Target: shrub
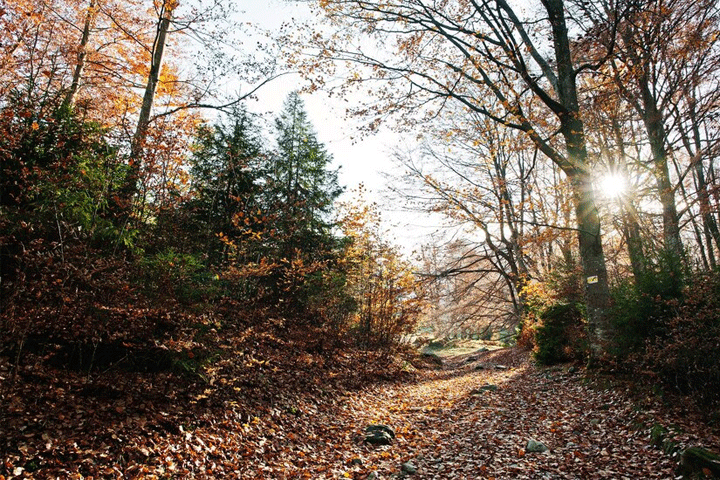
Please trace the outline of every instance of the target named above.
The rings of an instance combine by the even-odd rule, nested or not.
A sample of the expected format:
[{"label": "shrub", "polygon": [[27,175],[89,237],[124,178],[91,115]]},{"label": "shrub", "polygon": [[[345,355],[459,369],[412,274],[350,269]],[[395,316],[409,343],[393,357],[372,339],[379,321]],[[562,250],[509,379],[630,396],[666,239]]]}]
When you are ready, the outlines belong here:
[{"label": "shrub", "polygon": [[548,306],[540,315],[539,322],[534,328],[534,346],[533,353],[534,357],[540,364],[547,365],[574,360],[581,360],[585,357],[587,350],[584,315],[581,304],[575,303],[560,303]]},{"label": "shrub", "polygon": [[641,351],[648,341],[658,336],[663,336],[667,331],[669,320],[675,316],[683,300],[683,286],[685,282],[685,276],[679,260],[671,254],[662,253],[656,261],[648,261],[643,270],[636,278],[634,282],[627,280],[614,287],[612,294],[614,307],[611,316],[616,334],[611,346],[611,353],[619,357],[626,357],[630,354]]},{"label": "shrub", "polygon": [[535,333],[542,311],[550,305],[555,303],[555,293],[550,289],[546,283],[535,281],[530,281],[525,284],[520,293],[520,295],[523,300],[523,313],[516,329],[516,344],[521,347],[529,350],[535,348]]},{"label": "shrub", "polygon": [[526,318],[522,318],[516,329],[515,340],[516,345],[526,350],[530,350],[534,348],[535,344],[535,335],[534,322],[530,321]]},{"label": "shrub", "polygon": [[521,292],[524,304],[524,313],[516,334],[516,341],[519,346],[532,350],[536,361],[546,365],[573,360],[583,360],[587,352],[587,336],[585,331],[584,308],[578,297],[578,277],[575,271],[567,269],[563,272],[556,272],[545,282],[528,282]]},{"label": "shrub", "polygon": [[180,303],[191,304],[203,302],[219,295],[219,280],[204,264],[198,255],[180,254],[170,249],[151,256],[139,259],[139,267],[141,272],[140,279],[148,293],[155,294],[161,293],[172,294]]},{"label": "shrub", "polygon": [[657,374],[667,386],[686,394],[692,394],[700,405],[720,407],[720,271],[707,274],[696,274],[692,280],[693,289],[687,291],[684,304],[678,309],[678,313],[667,321],[663,334],[650,341],[643,355],[644,365]]},{"label": "shrub", "polygon": [[346,275],[337,269],[328,268],[324,271],[316,272],[308,276],[301,288],[299,297],[307,307],[307,311],[313,318],[313,324],[325,327],[333,334],[337,334],[344,330],[350,317],[358,308],[357,301],[348,292]]}]

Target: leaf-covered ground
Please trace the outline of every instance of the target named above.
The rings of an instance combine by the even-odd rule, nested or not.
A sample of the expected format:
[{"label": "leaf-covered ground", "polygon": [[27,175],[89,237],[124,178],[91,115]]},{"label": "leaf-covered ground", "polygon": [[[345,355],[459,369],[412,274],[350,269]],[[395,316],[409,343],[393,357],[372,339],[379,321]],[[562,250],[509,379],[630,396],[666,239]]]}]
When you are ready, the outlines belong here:
[{"label": "leaf-covered ground", "polygon": [[[9,358],[0,359],[0,425],[0,478],[344,478],[491,479],[606,479],[674,478],[677,459],[651,444],[650,431],[656,423],[671,431],[667,436],[681,446],[695,443],[713,448],[719,441],[691,411],[617,384],[609,385],[568,368],[541,369],[532,365],[527,353],[513,348],[449,358],[441,369],[416,369],[398,357],[353,353],[315,354],[275,337],[257,334],[224,347],[233,351],[194,380],[168,373],[103,372],[92,376],[55,370],[37,363],[24,366],[16,381],[11,381]],[[363,442],[363,428],[379,422],[395,430],[396,440],[388,446],[372,446]],[[525,451],[529,439],[540,441],[550,449],[544,453]],[[402,464],[410,462],[418,471],[410,476],[402,472]]]}]

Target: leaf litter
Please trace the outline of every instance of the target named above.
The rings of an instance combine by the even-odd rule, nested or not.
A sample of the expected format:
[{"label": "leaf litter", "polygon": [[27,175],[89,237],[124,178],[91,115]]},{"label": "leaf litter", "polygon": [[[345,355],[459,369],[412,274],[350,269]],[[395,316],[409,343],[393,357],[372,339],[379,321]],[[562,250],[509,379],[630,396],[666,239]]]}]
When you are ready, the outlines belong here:
[{"label": "leaf litter", "polygon": [[[17,382],[9,382],[9,359],[3,359],[0,422],[0,479],[19,478],[298,478],[529,479],[675,479],[676,457],[651,444],[649,431],[655,423],[672,426],[677,445],[718,445],[718,438],[697,417],[617,384],[602,389],[602,382],[564,368],[536,368],[525,351],[514,348],[483,352],[477,355],[448,358],[443,369],[415,368],[401,357],[349,350],[319,355],[272,335],[247,335],[240,344],[224,345],[236,353],[210,366],[201,378],[189,378],[170,373],[105,372],[94,377],[28,364]],[[363,429],[372,424],[388,425],[396,435],[391,445],[375,446],[363,442]],[[527,451],[531,439],[548,447],[544,454]],[[505,368],[476,368],[478,364]]]}]

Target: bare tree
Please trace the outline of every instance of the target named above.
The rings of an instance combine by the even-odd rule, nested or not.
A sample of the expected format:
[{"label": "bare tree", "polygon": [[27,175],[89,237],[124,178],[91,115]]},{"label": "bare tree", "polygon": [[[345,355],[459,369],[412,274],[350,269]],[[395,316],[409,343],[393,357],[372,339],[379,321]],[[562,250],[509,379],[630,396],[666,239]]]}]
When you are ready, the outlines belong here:
[{"label": "bare tree", "polygon": [[[681,167],[675,176],[669,167],[676,161],[677,138],[682,137],[682,143],[692,159],[705,148],[691,139],[700,133],[692,127],[693,103],[699,89],[715,99],[717,88],[707,88],[713,80],[718,60],[717,50],[718,6],[714,0],[693,1],[681,0],[645,0],[636,4],[628,15],[618,20],[614,29],[606,28],[610,18],[606,14],[614,2],[573,2],[591,20],[584,48],[592,48],[590,44],[598,42],[614,46],[613,58],[607,64],[609,75],[613,78],[616,90],[633,109],[644,126],[658,198],[662,206],[664,248],[681,258],[684,254],[681,232],[681,219],[683,212],[678,210],[676,196],[688,171]],[[708,235],[712,237],[712,221],[706,217]],[[701,181],[699,193],[702,202],[707,204]],[[697,161],[690,161],[692,165],[697,166]]]},{"label": "bare tree", "polygon": [[[398,90],[382,87],[375,89],[382,96],[379,103],[366,106],[362,113],[377,114],[376,123],[390,112],[406,113],[417,109],[428,117],[435,117],[448,102],[458,102],[466,109],[485,116],[507,127],[523,131],[534,145],[564,172],[571,184],[582,265],[586,280],[585,294],[595,353],[609,337],[610,324],[607,320],[609,292],[600,225],[593,187],[592,167],[588,158],[584,125],[580,110],[577,81],[580,72],[593,69],[598,65],[579,62],[573,55],[569,21],[563,0],[544,0],[532,6],[534,10],[525,20],[506,0],[482,0],[430,2],[420,0],[370,1],[330,0],[320,4],[331,19],[346,27],[335,39],[335,43],[320,43],[320,58],[344,61],[369,67],[369,74],[361,73],[351,77],[350,82],[369,81],[391,81],[396,86],[403,84],[407,87],[402,95]],[[360,34],[379,43],[374,51],[361,42],[353,49],[353,37]],[[381,47],[395,47],[390,54],[383,56]]]}]

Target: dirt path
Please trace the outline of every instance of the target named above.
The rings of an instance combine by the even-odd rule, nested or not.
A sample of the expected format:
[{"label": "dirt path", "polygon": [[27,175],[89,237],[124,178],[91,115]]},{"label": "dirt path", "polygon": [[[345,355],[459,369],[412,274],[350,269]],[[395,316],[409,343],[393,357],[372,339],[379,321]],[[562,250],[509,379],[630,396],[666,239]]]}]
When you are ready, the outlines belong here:
[{"label": "dirt path", "polygon": [[[298,450],[286,456],[287,469],[268,468],[268,478],[346,478],[489,479],[631,479],[674,479],[675,459],[649,444],[647,419],[630,400],[613,390],[599,390],[588,386],[581,376],[564,370],[540,371],[530,363],[525,353],[510,349],[479,354],[473,363],[457,357],[442,370],[433,372],[423,381],[414,384],[379,387],[342,399],[336,411],[319,413],[310,438],[315,440],[307,451]],[[375,447],[364,444],[360,439],[363,427],[372,423],[386,424],[396,431],[396,440],[392,445]],[[550,449],[546,453],[533,453],[525,450],[529,439],[540,441]],[[411,462],[418,470],[412,475],[402,474],[401,464]]]},{"label": "dirt path", "polygon": [[[14,428],[6,432],[0,478],[97,478],[120,479],[150,478],[245,479],[392,479],[674,479],[675,458],[650,445],[650,431],[655,423],[674,430],[673,439],[681,445],[698,444],[715,449],[720,443],[703,424],[685,412],[672,412],[658,397],[638,398],[616,387],[604,389],[567,368],[541,369],[534,366],[526,353],[514,348],[445,358],[444,368],[420,370],[414,380],[356,384],[357,390],[332,387],[334,376],[364,368],[358,356],[339,354],[333,360],[343,368],[320,369],[327,377],[298,374],[299,360],[315,361],[306,355],[293,360],[294,368],[269,397],[249,409],[253,395],[262,396],[262,390],[248,390],[231,382],[242,381],[227,374],[217,381],[225,387],[221,396],[206,381],[197,392],[164,399],[136,389],[127,397],[100,381],[98,393],[70,382],[74,377],[49,379],[42,399],[36,394],[42,383],[29,383],[21,390],[4,394]],[[394,430],[396,437],[391,445],[373,446],[364,442],[363,430],[370,424],[385,424]],[[542,453],[529,452],[528,440],[542,442],[549,450]],[[418,470],[412,474],[403,473],[403,463]],[[169,394],[176,395],[176,385],[170,383]]]}]

